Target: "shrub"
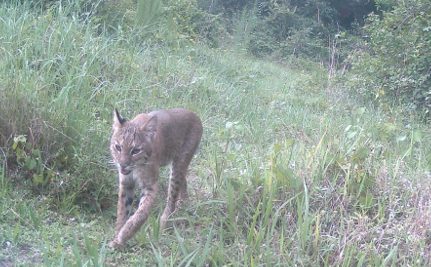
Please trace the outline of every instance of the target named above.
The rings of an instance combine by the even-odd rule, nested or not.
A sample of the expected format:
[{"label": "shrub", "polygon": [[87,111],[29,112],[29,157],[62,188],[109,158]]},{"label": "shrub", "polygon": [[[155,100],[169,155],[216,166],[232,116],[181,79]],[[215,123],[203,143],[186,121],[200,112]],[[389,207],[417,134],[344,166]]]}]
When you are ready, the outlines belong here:
[{"label": "shrub", "polygon": [[431,109],[431,67],[430,63],[431,51],[431,27],[430,23],[431,15],[431,0],[410,0],[398,2],[393,11],[384,12],[383,18],[376,15],[369,15],[368,24],[364,30],[368,37],[364,42],[364,47],[355,55],[353,68],[355,76],[350,80],[353,88],[359,93],[376,100],[382,105],[401,105],[408,110],[428,115]]},{"label": "shrub", "polygon": [[178,39],[186,39],[194,42],[198,41],[202,41],[212,46],[219,46],[220,39],[224,34],[224,29],[217,15],[211,15],[199,7],[196,0],[164,0],[163,2],[161,15],[164,21],[165,28],[168,30],[168,34]]}]

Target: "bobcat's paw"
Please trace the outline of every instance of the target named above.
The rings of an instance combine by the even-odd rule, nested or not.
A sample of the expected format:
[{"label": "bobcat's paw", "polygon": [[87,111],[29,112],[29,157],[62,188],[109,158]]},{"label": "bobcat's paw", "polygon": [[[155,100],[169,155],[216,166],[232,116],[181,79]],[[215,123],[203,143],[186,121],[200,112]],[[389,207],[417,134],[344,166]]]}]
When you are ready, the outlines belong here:
[{"label": "bobcat's paw", "polygon": [[124,245],[121,244],[116,241],[118,240],[113,240],[115,241],[111,241],[108,245],[109,248],[113,248],[120,249],[124,248]]}]

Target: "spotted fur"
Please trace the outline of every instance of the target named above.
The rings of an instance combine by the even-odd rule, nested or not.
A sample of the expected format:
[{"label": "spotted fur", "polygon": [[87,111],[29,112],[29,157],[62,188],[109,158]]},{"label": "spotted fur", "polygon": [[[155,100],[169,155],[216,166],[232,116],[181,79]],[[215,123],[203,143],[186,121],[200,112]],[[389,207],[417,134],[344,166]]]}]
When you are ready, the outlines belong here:
[{"label": "spotted fur", "polygon": [[[188,166],[199,145],[202,134],[202,125],[198,116],[189,110],[183,109],[172,109],[156,111],[146,114],[140,114],[130,121],[126,121],[116,109],[114,113],[113,134],[111,140],[110,150],[119,173],[119,187],[116,228],[116,233],[113,241],[109,243],[109,247],[123,247],[129,239],[133,237],[148,218],[158,189],[159,167],[171,164],[171,172],[169,181],[167,203],[160,220],[161,230],[165,225],[166,221],[175,209],[176,203],[179,198],[184,199],[188,198],[186,176]],[[133,201],[135,186],[141,191],[138,209],[130,216]]]}]

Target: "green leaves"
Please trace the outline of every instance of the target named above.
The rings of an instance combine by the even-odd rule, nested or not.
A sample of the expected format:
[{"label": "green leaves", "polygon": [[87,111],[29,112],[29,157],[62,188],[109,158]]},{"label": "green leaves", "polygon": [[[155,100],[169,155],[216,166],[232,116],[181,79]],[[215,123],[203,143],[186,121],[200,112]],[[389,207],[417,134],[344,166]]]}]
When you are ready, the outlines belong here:
[{"label": "green leaves", "polygon": [[35,158],[33,157],[26,157],[25,160],[25,165],[29,170],[33,170],[35,168],[37,163]]},{"label": "green leaves", "polygon": [[42,163],[42,157],[40,149],[31,149],[32,143],[27,142],[27,138],[23,135],[19,135],[14,138],[14,142],[12,145],[12,149],[15,153],[17,163],[23,168],[30,172],[33,172],[33,182],[36,184],[40,184],[45,185],[47,181],[47,178],[51,175],[52,171],[45,173],[44,171],[44,167]]},{"label": "green leaves", "polygon": [[354,62],[354,70],[360,77],[354,86],[356,91],[378,101],[381,105],[400,106],[409,111],[415,111],[419,114],[429,116],[431,109],[430,89],[431,85],[431,76],[429,70],[429,59],[431,55],[431,33],[429,25],[431,6],[428,1],[421,0],[397,1],[396,6],[388,12],[383,12],[383,19],[377,15],[371,14],[368,19],[370,25],[364,29],[369,37],[364,44],[365,49],[361,50]]},{"label": "green leaves", "polygon": [[413,143],[420,142],[422,138],[422,133],[420,131],[416,131],[412,133],[412,141]]}]

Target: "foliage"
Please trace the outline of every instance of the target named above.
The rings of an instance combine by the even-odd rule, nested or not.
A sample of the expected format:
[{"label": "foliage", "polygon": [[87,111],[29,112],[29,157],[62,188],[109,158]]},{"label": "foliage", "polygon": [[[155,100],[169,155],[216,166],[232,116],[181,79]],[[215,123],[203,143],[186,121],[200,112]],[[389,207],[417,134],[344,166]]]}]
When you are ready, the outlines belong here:
[{"label": "foliage", "polygon": [[356,76],[351,80],[353,88],[360,94],[376,99],[381,105],[401,105],[410,111],[416,111],[428,116],[431,109],[431,69],[429,59],[431,55],[431,27],[430,23],[431,15],[431,2],[427,0],[413,0],[409,1],[398,2],[393,11],[384,13],[384,20],[374,14],[369,17],[369,24],[365,30],[368,36],[364,44],[364,49],[359,50],[354,60],[354,72]]},{"label": "foliage", "polygon": [[233,36],[234,45],[244,47],[254,55],[260,57],[270,55],[279,60],[283,60],[287,57],[307,57],[316,61],[327,62],[328,46],[335,35],[339,34],[344,31],[350,31],[363,24],[363,17],[377,8],[374,1],[362,0],[351,1],[339,0],[323,1],[317,0],[297,1],[293,0],[287,1],[274,0],[262,1],[223,1],[199,1],[200,6],[210,6],[209,11],[221,15],[226,18],[225,23]]},{"label": "foliage", "polygon": [[327,27],[317,19],[310,16],[303,16],[298,8],[285,3],[280,4],[275,0],[265,6],[265,11],[260,10],[260,23],[256,26],[249,44],[250,51],[255,55],[269,55],[274,53],[281,58],[288,56],[302,57],[300,56],[311,57],[321,59],[327,53],[326,44],[326,40],[331,31],[335,30]]},{"label": "foliage", "polygon": [[43,187],[48,182],[52,174],[52,170],[48,171],[46,174],[44,173],[45,169],[43,166],[43,161],[41,153],[39,149],[31,149],[31,144],[27,142],[26,137],[22,135],[14,137],[12,148],[15,153],[16,157],[16,162],[19,164],[21,168],[27,171],[34,171],[33,180],[35,184],[41,184]]},{"label": "foliage", "polygon": [[163,0],[163,10],[162,15],[165,21],[170,34],[176,34],[176,37],[189,40],[194,42],[203,41],[212,46],[217,47],[220,45],[220,38],[222,38],[224,33],[223,27],[220,23],[218,16],[209,14],[200,8],[199,7],[196,0]]},{"label": "foliage", "polygon": [[[98,25],[99,32],[105,31],[112,34],[114,32],[120,30],[130,30],[135,23],[135,17],[131,16],[137,10],[137,2],[144,2],[143,0],[139,1],[135,0],[109,0],[105,1],[95,0],[80,0],[76,2],[80,4],[79,5],[81,17],[85,17],[86,19],[91,20],[92,24]],[[150,2],[160,2],[156,0]]]},{"label": "foliage", "polygon": [[[220,37],[223,33],[223,29],[219,22],[218,17],[205,12],[199,8],[195,0],[137,0],[133,1],[125,0],[117,1],[102,1],[91,19],[98,23],[103,22],[104,27],[108,32],[119,31],[124,32],[131,39],[137,39],[137,41],[148,43],[160,43],[169,44],[174,46],[181,42],[196,42],[205,40],[209,45],[218,46]],[[115,14],[115,18],[111,17]]]}]

